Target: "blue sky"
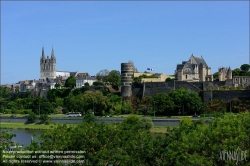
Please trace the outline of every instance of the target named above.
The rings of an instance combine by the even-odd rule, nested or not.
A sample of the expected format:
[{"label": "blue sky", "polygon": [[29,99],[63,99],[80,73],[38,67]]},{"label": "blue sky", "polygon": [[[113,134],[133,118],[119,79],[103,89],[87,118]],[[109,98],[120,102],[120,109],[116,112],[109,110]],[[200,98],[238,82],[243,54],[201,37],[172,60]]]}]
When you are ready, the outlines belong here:
[{"label": "blue sky", "polygon": [[177,64],[189,59],[192,53],[197,56],[202,55],[207,63],[212,69],[212,73],[216,72],[220,66],[228,67],[229,66],[234,69],[245,63],[249,63],[249,1],[233,2],[234,1],[221,2],[205,1],[207,2],[191,1],[186,2],[180,1],[160,1],[156,2],[150,1],[124,1],[120,2],[114,1],[95,2],[83,1],[78,2],[58,1],[49,2],[45,1],[32,2],[22,1],[11,2],[3,1],[1,4],[1,84],[10,84],[18,82],[19,80],[34,79],[39,79],[40,75],[40,60],[42,48],[44,46],[46,56],[51,54],[52,44],[57,60],[57,70],[70,71],[87,72],[91,75],[96,75],[101,69],[116,70],[120,70],[120,63],[126,62],[130,60],[133,61],[138,70],[142,72],[149,68],[153,68],[156,72],[169,74],[173,74]]}]

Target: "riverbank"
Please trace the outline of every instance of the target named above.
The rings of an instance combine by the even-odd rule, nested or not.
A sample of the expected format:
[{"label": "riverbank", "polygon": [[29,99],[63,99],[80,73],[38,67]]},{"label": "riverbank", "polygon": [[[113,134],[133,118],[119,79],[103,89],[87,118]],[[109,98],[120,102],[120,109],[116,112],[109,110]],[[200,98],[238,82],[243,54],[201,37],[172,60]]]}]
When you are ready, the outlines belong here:
[{"label": "riverbank", "polygon": [[[56,125],[52,124],[48,125],[40,124],[34,124],[36,123],[31,124],[17,123],[5,122],[1,122],[0,125],[0,129],[18,129],[35,130],[43,130],[54,129],[52,128]],[[168,126],[155,126],[149,130],[151,131],[149,132],[153,133],[157,133],[162,134],[166,133],[167,129]],[[77,124],[65,124],[68,126],[75,126],[79,124]]]}]

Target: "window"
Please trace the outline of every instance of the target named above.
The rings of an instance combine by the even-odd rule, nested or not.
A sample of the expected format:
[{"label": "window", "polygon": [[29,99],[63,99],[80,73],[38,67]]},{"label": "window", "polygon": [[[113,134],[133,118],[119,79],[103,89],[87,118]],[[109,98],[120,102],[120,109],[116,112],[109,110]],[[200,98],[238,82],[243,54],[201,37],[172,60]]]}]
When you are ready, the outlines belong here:
[{"label": "window", "polygon": [[187,78],[187,73],[186,75],[186,80]]}]

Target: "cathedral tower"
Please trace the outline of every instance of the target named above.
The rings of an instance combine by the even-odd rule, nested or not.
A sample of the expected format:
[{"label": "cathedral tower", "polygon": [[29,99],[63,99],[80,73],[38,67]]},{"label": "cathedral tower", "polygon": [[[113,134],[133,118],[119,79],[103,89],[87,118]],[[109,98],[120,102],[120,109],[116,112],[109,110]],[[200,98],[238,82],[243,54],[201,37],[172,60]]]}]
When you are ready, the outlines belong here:
[{"label": "cathedral tower", "polygon": [[43,80],[50,79],[55,79],[56,77],[56,59],[54,54],[54,50],[52,46],[52,48],[51,57],[47,56],[47,58],[45,57],[44,52],[44,46],[42,49],[42,55],[40,59],[40,79],[45,79]]}]

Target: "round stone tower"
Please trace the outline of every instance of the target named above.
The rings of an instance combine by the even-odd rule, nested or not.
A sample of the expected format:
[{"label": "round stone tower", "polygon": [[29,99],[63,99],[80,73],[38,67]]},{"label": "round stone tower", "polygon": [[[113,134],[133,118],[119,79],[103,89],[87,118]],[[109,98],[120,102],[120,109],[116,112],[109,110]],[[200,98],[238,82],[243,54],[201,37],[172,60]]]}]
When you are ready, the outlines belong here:
[{"label": "round stone tower", "polygon": [[132,78],[134,70],[134,64],[132,63],[121,63],[121,96],[124,97],[128,97],[132,96],[132,92],[131,88],[132,82]]}]

